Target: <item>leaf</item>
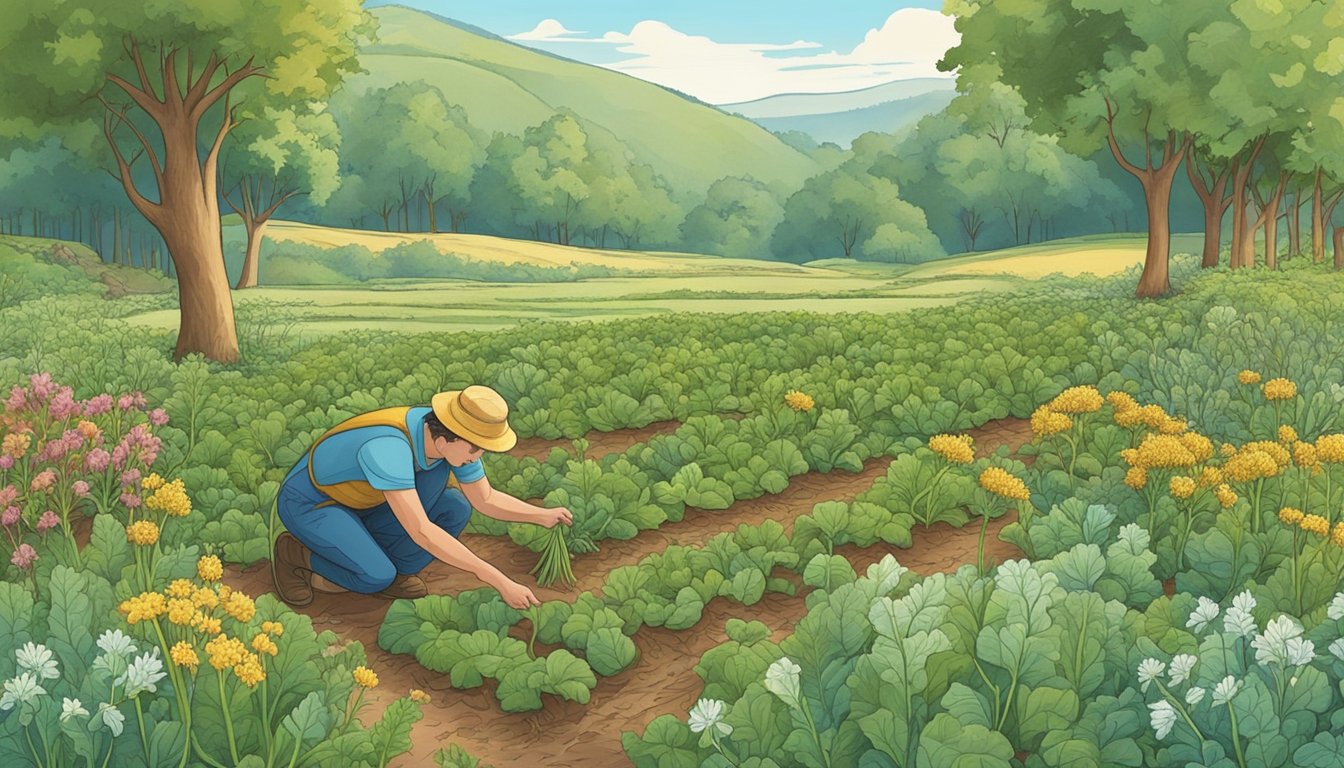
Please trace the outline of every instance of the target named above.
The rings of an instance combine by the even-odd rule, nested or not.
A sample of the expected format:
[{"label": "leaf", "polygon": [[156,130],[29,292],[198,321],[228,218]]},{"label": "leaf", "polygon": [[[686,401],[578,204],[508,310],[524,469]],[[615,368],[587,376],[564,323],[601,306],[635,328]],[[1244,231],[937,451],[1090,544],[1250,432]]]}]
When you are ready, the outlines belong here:
[{"label": "leaf", "polygon": [[541,708],[540,690],[546,676],[546,662],[542,659],[532,659],[515,665],[500,677],[496,693],[502,709],[507,712],[517,712],[537,710]]},{"label": "leaf", "polygon": [[[185,745],[185,730],[182,723],[170,720],[156,722],[149,737],[149,765],[161,768],[178,765]],[[259,760],[260,765],[264,768],[264,761]]]},{"label": "leaf", "polygon": [[1015,743],[1021,748],[1032,751],[1037,749],[1043,736],[1050,730],[1067,727],[1077,718],[1079,709],[1079,699],[1075,691],[1050,687],[1037,687],[1026,692],[1017,727],[1018,739]]},{"label": "leaf", "polygon": [[854,581],[856,577],[854,570],[847,559],[838,555],[832,555],[818,554],[811,559],[804,570],[803,579],[806,584],[821,589],[830,589]]},{"label": "leaf", "polygon": [[88,569],[110,581],[120,575],[121,569],[131,562],[132,555],[124,526],[110,514],[99,514],[94,517],[89,543],[82,552]]},{"label": "leaf", "polygon": [[753,605],[759,601],[764,593],[766,585],[766,578],[760,570],[752,568],[735,573],[730,585],[730,595],[744,605]]},{"label": "leaf", "polygon": [[370,730],[370,740],[381,759],[379,768],[386,765],[387,761],[410,750],[412,746],[412,741],[410,736],[413,725],[423,717],[420,706],[408,698],[396,698],[385,709],[382,716]]},{"label": "leaf", "polygon": [[556,695],[568,700],[584,704],[588,703],[592,689],[596,684],[596,679],[590,666],[582,659],[576,657],[567,650],[559,649],[546,656],[542,690]]},{"label": "leaf", "polygon": [[379,629],[377,641],[380,647],[392,653],[411,654],[428,639],[428,633],[422,630],[422,624],[427,630],[435,626],[422,620],[413,601],[404,599],[397,599],[390,606]]},{"label": "leaf", "polygon": [[685,722],[671,715],[662,715],[651,722],[642,735],[627,731],[622,734],[621,743],[628,757],[637,768],[699,768],[703,758],[708,756],[708,751],[698,746],[698,741]]},{"label": "leaf", "polygon": [[332,726],[331,716],[326,706],[325,697],[321,691],[312,691],[288,714],[282,720],[282,726],[293,738],[301,743],[318,741],[326,737]]},{"label": "leaf", "polygon": [[977,725],[987,728],[993,728],[993,718],[989,703],[982,694],[961,683],[953,683],[940,702],[943,708],[964,725]]},{"label": "leaf", "polygon": [[621,632],[620,627],[606,627],[593,630],[588,638],[585,655],[588,662],[596,673],[605,676],[614,675],[628,667],[633,663],[637,655],[637,650],[633,641]]},{"label": "leaf", "polygon": [[1009,768],[1014,752],[1012,745],[1002,734],[979,725],[963,725],[948,713],[940,713],[933,718],[921,733],[918,748],[918,765],[922,768]]},{"label": "leaf", "polygon": [[46,643],[56,654],[61,662],[61,670],[77,685],[83,678],[89,659],[93,658],[95,651],[94,637],[91,630],[94,611],[92,581],[98,577],[88,574],[82,574],[64,565],[57,565],[52,572],[49,583],[51,606],[48,622],[49,636]]}]

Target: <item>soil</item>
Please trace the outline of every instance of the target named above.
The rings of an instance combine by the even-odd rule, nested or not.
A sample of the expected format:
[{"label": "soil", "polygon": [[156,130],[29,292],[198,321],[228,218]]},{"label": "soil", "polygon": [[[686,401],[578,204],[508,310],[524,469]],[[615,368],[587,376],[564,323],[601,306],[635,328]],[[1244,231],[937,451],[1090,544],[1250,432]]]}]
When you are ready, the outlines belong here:
[{"label": "soil", "polygon": [[[412,657],[384,652],[375,640],[389,602],[370,597],[319,594],[306,609],[318,631],[329,629],[348,640],[361,642],[380,680],[359,717],[371,724],[390,701],[418,688],[433,696],[412,733],[413,751],[391,763],[395,766],[433,766],[433,752],[452,741],[495,768],[530,765],[589,767],[628,765],[619,741],[623,731],[641,732],[660,713],[687,713],[703,687],[693,668],[705,652],[726,640],[725,623],[731,617],[761,621],[771,628],[775,642],[784,639],[806,612],[803,589],[795,596],[770,593],[752,607],[720,598],[707,605],[702,620],[693,628],[680,631],[644,627],[633,638],[641,655],[630,668],[613,677],[600,678],[587,706],[543,696],[544,709],[530,713],[511,714],[500,711],[491,682],[475,690],[452,689],[444,676],[421,667]],[[722,512],[688,508],[684,520],[641,533],[634,541],[603,541],[599,552],[574,560],[578,589],[567,591],[538,588],[527,574],[536,556],[505,538],[464,534],[463,540],[472,550],[532,588],[540,599],[569,599],[600,586],[609,571],[673,544],[695,545],[742,524],[774,519],[790,528],[795,517],[809,513],[817,501],[853,498],[886,472],[887,459],[869,461],[860,473],[810,473],[793,478],[785,492],[737,503]],[[980,526],[973,521],[960,529],[941,523],[929,528],[915,527],[911,549],[899,549],[883,544],[866,548],[848,546],[837,549],[859,572],[889,553],[918,573],[948,572],[975,560]],[[980,456],[1006,444],[1014,452],[1032,437],[1028,421],[1007,418],[972,431]],[[590,436],[590,456],[619,449],[676,428],[674,423]],[[447,594],[483,586],[471,578],[437,562],[421,573],[434,593]],[[272,590],[268,564],[264,562],[240,572],[230,569],[229,582],[255,596]],[[986,558],[994,564],[1021,554],[1015,547],[998,539],[998,532],[1016,517],[1012,513],[990,522],[986,535]],[[519,441],[544,456],[552,445],[568,441]]]}]

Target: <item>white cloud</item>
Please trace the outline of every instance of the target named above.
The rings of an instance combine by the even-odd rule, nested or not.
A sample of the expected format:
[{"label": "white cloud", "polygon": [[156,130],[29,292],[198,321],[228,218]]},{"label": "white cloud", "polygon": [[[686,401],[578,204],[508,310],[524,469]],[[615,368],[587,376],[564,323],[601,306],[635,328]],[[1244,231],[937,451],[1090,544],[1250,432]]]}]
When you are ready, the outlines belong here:
[{"label": "white cloud", "polygon": [[822,51],[819,43],[800,40],[787,44],[749,43],[721,43],[706,37],[685,34],[660,21],[642,20],[627,33],[608,32],[600,37],[580,38],[553,18],[542,22],[534,30],[509,38],[522,42],[546,42],[552,50],[583,59],[582,49],[566,50],[571,43],[605,44],[628,58],[600,65],[675,89],[717,105],[745,101],[782,93],[821,93],[854,90],[905,78],[949,76],[936,70],[936,62],[959,41],[952,18],[928,9],[902,9],[891,14],[879,29],[871,29],[851,52]]}]

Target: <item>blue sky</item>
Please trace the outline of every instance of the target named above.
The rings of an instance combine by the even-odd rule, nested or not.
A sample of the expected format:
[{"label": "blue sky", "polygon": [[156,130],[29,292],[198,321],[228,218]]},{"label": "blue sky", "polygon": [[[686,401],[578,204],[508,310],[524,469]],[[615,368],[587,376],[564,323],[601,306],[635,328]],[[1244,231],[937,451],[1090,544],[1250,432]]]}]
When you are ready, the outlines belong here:
[{"label": "blue sky", "polygon": [[[783,93],[813,93],[846,91],[912,77],[943,76],[932,65],[957,40],[951,18],[940,15],[941,0],[811,2],[746,0],[685,0],[675,3],[644,3],[607,0],[465,2],[460,0],[402,0],[398,4],[423,9],[477,26],[519,43],[619,71],[678,89],[716,105]],[[393,4],[383,0],[374,0],[369,6]]]}]

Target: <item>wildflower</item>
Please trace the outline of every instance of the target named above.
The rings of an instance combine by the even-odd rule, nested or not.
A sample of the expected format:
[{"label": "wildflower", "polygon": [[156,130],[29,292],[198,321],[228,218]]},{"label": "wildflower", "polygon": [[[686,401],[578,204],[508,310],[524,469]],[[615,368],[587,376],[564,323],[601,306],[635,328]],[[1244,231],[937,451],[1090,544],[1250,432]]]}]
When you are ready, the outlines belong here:
[{"label": "wildflower", "polygon": [[22,570],[28,570],[39,557],[33,547],[27,543],[22,543],[13,552],[10,562]]},{"label": "wildflower", "polygon": [[1141,687],[1141,691],[1146,692],[1150,683],[1155,680],[1162,674],[1165,669],[1165,664],[1158,659],[1149,657],[1143,660],[1139,665],[1137,671],[1138,677]]},{"label": "wildflower", "polygon": [[1136,466],[1130,468],[1127,472],[1124,480],[1125,484],[1135,490],[1141,490],[1146,486],[1147,480],[1147,471],[1145,468]]},{"label": "wildflower", "polygon": [[21,510],[16,506],[8,506],[0,516],[0,523],[7,527],[12,526],[19,522],[21,515]]},{"label": "wildflower", "polygon": [[35,493],[47,491],[55,484],[56,478],[54,471],[48,469],[40,472],[33,478],[30,484],[30,491]]},{"label": "wildflower", "polygon": [[1129,462],[1133,465],[1149,469],[1160,468],[1188,468],[1198,463],[1195,455],[1177,435],[1159,435],[1147,434],[1140,444],[1135,454],[1129,454],[1137,460]]},{"label": "wildflower", "polygon": [[1132,396],[1122,391],[1117,390],[1109,393],[1106,397],[1107,402],[1111,405],[1117,414],[1130,411],[1137,408],[1138,404]]},{"label": "wildflower", "polygon": [[929,448],[941,456],[948,462],[954,464],[968,464],[972,462],[975,456],[972,447],[973,439],[968,435],[953,436],[948,434],[939,434],[929,439]]},{"label": "wildflower", "polygon": [[84,461],[84,467],[86,471],[94,473],[100,473],[105,471],[111,463],[112,455],[102,448],[96,448],[86,453]]},{"label": "wildflower", "polygon": [[352,674],[356,684],[363,688],[368,689],[376,687],[379,681],[377,675],[370,669],[364,666],[359,666],[354,670]]},{"label": "wildflower", "polygon": [[1303,441],[1298,441],[1293,446],[1293,463],[1300,468],[1312,468],[1318,465],[1320,461],[1316,445],[1312,443]]},{"label": "wildflower", "polygon": [[155,408],[149,412],[148,417],[149,422],[154,426],[162,426],[168,423],[169,419],[164,409],[160,408]]},{"label": "wildflower", "polygon": [[83,498],[88,496],[90,491],[90,487],[88,483],[82,480],[73,481],[71,488],[72,492],[76,497]]},{"label": "wildflower", "polygon": [[1219,613],[1219,604],[1202,595],[1198,601],[1198,605],[1191,614],[1186,626],[1196,633],[1202,633],[1205,629]]},{"label": "wildflower", "polygon": [[106,630],[98,639],[96,644],[103,652],[111,655],[126,656],[134,652],[135,648],[133,640],[119,629]]},{"label": "wildflower", "polygon": [[214,590],[203,587],[195,590],[191,597],[192,604],[199,609],[200,608],[213,609],[219,605],[219,600],[218,596]]},{"label": "wildflower", "polygon": [[125,614],[127,622],[133,625],[143,620],[152,620],[165,613],[167,609],[166,600],[162,594],[157,592],[145,592],[121,603],[118,610]]},{"label": "wildflower", "polygon": [[283,625],[279,622],[271,621],[263,621],[260,626],[261,632],[278,637],[283,635],[284,629]]},{"label": "wildflower", "polygon": [[1256,662],[1263,665],[1274,664],[1281,666],[1303,666],[1315,658],[1314,643],[1301,637],[1302,627],[1291,618],[1283,614],[1270,621],[1263,634],[1253,639],[1251,645],[1256,651]]},{"label": "wildflower", "polygon": [[1249,370],[1242,370],[1237,377],[1239,382],[1244,385],[1253,385],[1261,382],[1261,374],[1255,371]]},{"label": "wildflower", "polygon": [[1022,501],[1030,500],[1030,493],[1023,481],[999,467],[988,467],[981,474],[979,478],[979,486],[991,493],[1006,499]]},{"label": "wildflower", "polygon": [[86,440],[91,441],[95,440],[101,432],[100,428],[96,423],[86,420],[80,420],[77,425],[77,430],[81,437]]},{"label": "wildflower", "polygon": [[142,504],[142,500],[140,496],[131,492],[122,492],[119,497],[120,503],[128,509],[134,510],[139,508]]},{"label": "wildflower", "polygon": [[1213,467],[1206,467],[1201,470],[1197,480],[1197,485],[1202,488],[1212,487],[1223,483],[1223,476],[1221,470]]},{"label": "wildflower", "polygon": [[3,454],[16,459],[21,458],[25,455],[31,444],[31,438],[28,434],[12,433],[6,435],[0,443],[0,450]]},{"label": "wildflower", "polygon": [[60,722],[66,722],[76,716],[88,716],[89,712],[83,707],[79,699],[63,698],[62,705],[62,711],[59,717]]},{"label": "wildflower", "polygon": [[62,524],[59,517],[53,510],[46,510],[39,518],[35,527],[38,533],[44,533]]},{"label": "wildflower", "polygon": [[190,599],[196,587],[190,579],[179,578],[172,581],[164,591],[165,595],[169,597],[183,599]]},{"label": "wildflower", "polygon": [[814,399],[810,396],[804,393],[797,391],[790,391],[785,396],[785,401],[794,411],[811,411],[815,405]]},{"label": "wildflower", "polygon": [[31,672],[39,679],[58,679],[60,675],[52,651],[41,644],[35,644],[30,641],[16,651],[17,668]]},{"label": "wildflower", "polygon": [[1075,386],[1065,390],[1053,399],[1048,406],[1051,410],[1064,414],[1080,414],[1097,412],[1103,404],[1103,398],[1094,386]]},{"label": "wildflower", "polygon": [[1227,442],[1220,444],[1219,451],[1220,455],[1224,458],[1229,458],[1233,456],[1237,453],[1237,447]]},{"label": "wildflower", "polygon": [[221,604],[225,611],[236,620],[240,622],[249,622],[255,614],[255,603],[250,597],[241,592],[232,592],[227,600],[221,600]]},{"label": "wildflower", "polygon": [[1344,638],[1339,638],[1332,642],[1328,648],[1329,652],[1334,656],[1341,661],[1344,661]]},{"label": "wildflower", "polygon": [[166,676],[158,648],[154,647],[151,651],[141,654],[130,664],[123,676],[114,682],[115,685],[126,685],[125,694],[127,698],[133,698],[143,692],[155,693],[157,689],[157,682]]},{"label": "wildflower", "polygon": [[1175,476],[1170,480],[1169,487],[1170,493],[1174,498],[1183,500],[1189,498],[1194,492],[1196,488],[1196,482],[1193,478],[1186,476]]},{"label": "wildflower", "polygon": [[1213,706],[1221,706],[1228,703],[1236,696],[1239,691],[1241,686],[1241,682],[1231,675],[1227,675],[1223,680],[1219,682],[1215,688],[1211,702]]},{"label": "wildflower", "polygon": [[24,705],[47,693],[46,689],[41,686],[38,677],[30,672],[23,672],[14,678],[5,682],[3,686],[3,696],[0,696],[0,710],[8,710],[18,705]]},{"label": "wildflower", "polygon": [[1235,505],[1240,497],[1226,484],[1221,484],[1215,491],[1215,495],[1223,509],[1228,509]]},{"label": "wildflower", "polygon": [[1192,686],[1187,692],[1185,698],[1187,705],[1194,706],[1204,699],[1206,692],[1204,688],[1197,686]]},{"label": "wildflower", "polygon": [[1297,396],[1297,389],[1295,383],[1285,378],[1275,378],[1263,383],[1262,390],[1267,400],[1274,401],[1288,400]]},{"label": "wildflower", "polygon": [[1126,410],[1116,410],[1113,416],[1115,423],[1119,426],[1130,429],[1144,425],[1144,418],[1143,409],[1136,405]]},{"label": "wildflower", "polygon": [[245,655],[242,661],[234,666],[234,673],[240,681],[249,687],[254,687],[266,677],[265,670],[256,654],[244,651]]},{"label": "wildflower", "polygon": [[239,664],[245,659],[249,652],[240,640],[223,634],[218,634],[207,643],[205,649],[209,658],[209,663],[217,670],[224,670]]},{"label": "wildflower", "polygon": [[1330,524],[1326,519],[1318,515],[1313,514],[1304,516],[1299,523],[1299,527],[1308,532],[1321,537],[1327,537],[1330,533]]},{"label": "wildflower", "polygon": [[88,400],[84,406],[84,416],[94,416],[110,412],[113,403],[112,398],[109,394],[100,394]]},{"label": "wildflower", "polygon": [[196,613],[195,608],[190,600],[179,598],[170,598],[167,604],[167,617],[170,623],[177,626],[191,626]]},{"label": "wildflower", "polygon": [[187,668],[194,672],[198,666],[200,662],[198,655],[194,647],[191,643],[184,641],[180,641],[173,646],[170,652],[171,659],[177,666]]},{"label": "wildflower", "polygon": [[147,520],[142,520],[131,523],[126,530],[127,539],[130,543],[140,546],[151,546],[158,541],[160,533],[157,523]]},{"label": "wildflower", "polygon": [[278,654],[278,647],[268,634],[263,633],[255,636],[252,641],[251,646],[259,654],[264,653],[273,657]]},{"label": "wildflower", "polygon": [[767,690],[779,697],[783,702],[792,707],[799,707],[801,700],[801,692],[800,679],[801,668],[788,657],[782,657],[770,665],[765,675],[764,684]]},{"label": "wildflower", "polygon": [[732,727],[723,721],[725,705],[723,701],[715,699],[702,699],[698,700],[688,714],[688,724],[691,731],[695,733],[710,731],[725,736],[732,734]]},{"label": "wildflower", "polygon": [[1190,426],[1186,420],[1169,417],[1158,422],[1154,428],[1164,435],[1179,435],[1185,432]]},{"label": "wildflower", "polygon": [[1178,654],[1170,661],[1170,684],[1173,686],[1179,685],[1189,678],[1198,658],[1190,654]]},{"label": "wildflower", "polygon": [[1340,592],[1335,594],[1327,610],[1327,615],[1330,620],[1337,621],[1344,617],[1344,592]]},{"label": "wildflower", "polygon": [[112,733],[114,737],[120,736],[124,729],[125,717],[118,709],[108,702],[100,703],[99,714],[101,719]]},{"label": "wildflower", "polygon": [[1052,410],[1048,406],[1042,405],[1032,414],[1030,422],[1033,433],[1040,438],[1068,431],[1074,426],[1070,415]]},{"label": "wildflower", "polygon": [[409,693],[409,697],[411,701],[422,704],[427,704],[431,702],[431,696],[422,690],[418,689],[412,689]]},{"label": "wildflower", "polygon": [[1279,513],[1279,518],[1284,525],[1294,526],[1300,523],[1304,519],[1304,514],[1300,509],[1289,507],[1283,507]]},{"label": "wildflower", "polygon": [[206,555],[199,559],[197,565],[197,571],[198,575],[203,581],[210,582],[214,582],[218,581],[222,578],[223,572],[222,564],[219,558],[214,555]]},{"label": "wildflower", "polygon": [[195,629],[203,634],[210,635],[216,635],[220,633],[222,628],[220,619],[215,617],[208,616],[202,613],[198,612],[193,619],[192,625]]},{"label": "wildflower", "polygon": [[1344,434],[1336,433],[1320,436],[1315,443],[1316,452],[1321,462],[1335,464],[1344,463]]},{"label": "wildflower", "polygon": [[1194,456],[1196,463],[1202,463],[1209,460],[1213,456],[1214,448],[1212,442],[1209,438],[1196,432],[1183,432],[1176,436],[1183,446]]},{"label": "wildflower", "polygon": [[1281,443],[1292,444],[1298,442],[1298,435],[1295,429],[1289,425],[1280,425],[1277,432],[1278,439]]},{"label": "wildflower", "polygon": [[143,491],[155,491],[162,487],[166,481],[157,473],[151,473],[142,479],[140,484]]},{"label": "wildflower", "polygon": [[1250,612],[1255,600],[1251,599],[1247,608],[1245,603],[1238,605],[1235,599],[1233,606],[1228,609],[1224,616],[1224,630],[1228,633],[1240,637],[1253,637],[1256,633],[1257,629],[1255,621]]},{"label": "wildflower", "polygon": [[182,480],[176,479],[170,483],[162,484],[145,500],[146,508],[163,511],[169,516],[176,517],[183,517],[189,514],[192,508],[191,502],[187,494]]},{"label": "wildflower", "polygon": [[1172,730],[1177,720],[1177,714],[1174,708],[1166,699],[1148,705],[1151,713],[1151,724],[1158,739],[1164,739]]}]

